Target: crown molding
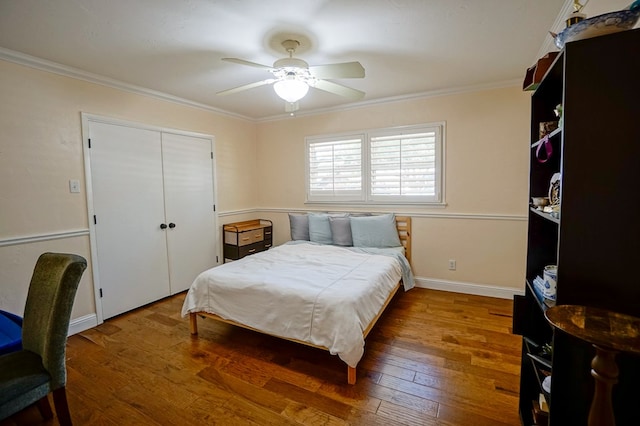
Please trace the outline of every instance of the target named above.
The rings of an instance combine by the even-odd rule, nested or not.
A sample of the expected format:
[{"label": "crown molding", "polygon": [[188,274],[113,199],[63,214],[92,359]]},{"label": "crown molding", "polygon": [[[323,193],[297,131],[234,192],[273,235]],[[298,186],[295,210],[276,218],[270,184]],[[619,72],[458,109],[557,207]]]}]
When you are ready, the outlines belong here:
[{"label": "crown molding", "polygon": [[[0,59],[10,62],[36,69],[97,84],[178,104],[205,110],[218,114],[252,122],[261,122],[278,121],[292,118],[290,114],[280,114],[263,118],[253,118],[213,107],[158,91],[131,84],[50,61],[8,49],[0,47]],[[502,88],[521,85],[520,79],[485,84],[464,86],[370,100],[332,107],[316,109],[295,113],[294,117],[311,116],[333,112],[339,112],[373,106],[435,97]]]},{"label": "crown molding", "polygon": [[229,117],[250,121],[255,121],[255,119],[200,103],[143,87],[127,83],[89,72],[76,68],[64,65],[1,47],[0,48],[0,59],[10,62],[52,73],[85,81],[128,92],[151,97],[161,100],[204,110]]}]

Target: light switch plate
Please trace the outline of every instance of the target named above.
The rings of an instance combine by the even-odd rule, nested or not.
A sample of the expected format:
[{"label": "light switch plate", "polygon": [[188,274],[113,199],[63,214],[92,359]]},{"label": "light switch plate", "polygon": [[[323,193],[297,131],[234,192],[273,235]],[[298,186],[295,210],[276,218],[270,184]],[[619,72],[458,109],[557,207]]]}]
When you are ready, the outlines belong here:
[{"label": "light switch plate", "polygon": [[80,193],[80,184],[79,180],[75,179],[71,179],[70,181],[69,179],[69,189],[71,193]]}]

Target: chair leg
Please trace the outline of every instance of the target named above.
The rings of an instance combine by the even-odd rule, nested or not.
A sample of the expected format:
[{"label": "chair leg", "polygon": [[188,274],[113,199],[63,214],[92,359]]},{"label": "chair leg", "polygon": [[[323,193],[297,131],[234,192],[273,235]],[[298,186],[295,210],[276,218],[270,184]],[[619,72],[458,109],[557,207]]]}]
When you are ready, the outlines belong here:
[{"label": "chair leg", "polygon": [[47,395],[36,402],[36,405],[40,413],[44,419],[48,420],[54,417]]},{"label": "chair leg", "polygon": [[58,419],[61,426],[72,426],[72,423],[67,401],[65,386],[53,391],[53,395],[54,403]]}]

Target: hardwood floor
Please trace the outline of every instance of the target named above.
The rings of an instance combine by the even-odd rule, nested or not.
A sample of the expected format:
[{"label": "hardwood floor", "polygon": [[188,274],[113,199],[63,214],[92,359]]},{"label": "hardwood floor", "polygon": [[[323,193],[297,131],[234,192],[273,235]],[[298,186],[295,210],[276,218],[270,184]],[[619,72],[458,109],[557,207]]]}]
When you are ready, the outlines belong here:
[{"label": "hardwood floor", "polygon": [[[184,293],[109,320],[95,328],[70,337],[67,352],[67,393],[72,417],[76,425],[184,425],[207,424],[230,425],[397,425],[488,426],[519,425],[517,406],[521,338],[511,334],[512,301],[416,288],[406,293],[399,292],[367,338],[364,357],[358,366],[357,385],[346,385],[346,364],[326,352],[209,320],[199,320],[199,337],[190,337],[188,319],[179,317]],[[35,408],[30,408],[4,421],[0,425],[58,425],[57,420],[44,422]]]}]

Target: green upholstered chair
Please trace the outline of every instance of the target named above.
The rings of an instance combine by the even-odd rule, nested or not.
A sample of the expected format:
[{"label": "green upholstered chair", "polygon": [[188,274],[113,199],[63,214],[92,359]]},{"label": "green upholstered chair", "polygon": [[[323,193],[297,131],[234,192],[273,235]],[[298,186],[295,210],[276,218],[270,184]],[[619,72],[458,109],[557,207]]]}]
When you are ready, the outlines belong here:
[{"label": "green upholstered chair", "polygon": [[71,312],[78,284],[87,265],[86,260],[81,256],[70,254],[44,253],[38,258],[30,284],[24,313],[22,334],[23,346],[22,350],[0,356],[0,421],[35,403],[44,417],[50,419],[53,415],[48,399],[48,394],[52,392],[56,411],[60,425],[71,425],[71,420],[65,392],[66,377],[65,350]]}]

